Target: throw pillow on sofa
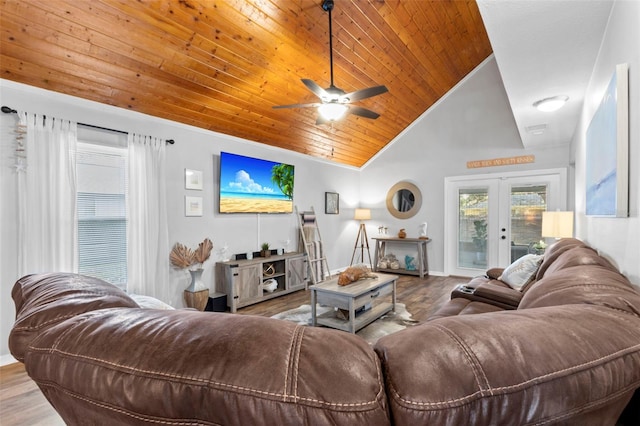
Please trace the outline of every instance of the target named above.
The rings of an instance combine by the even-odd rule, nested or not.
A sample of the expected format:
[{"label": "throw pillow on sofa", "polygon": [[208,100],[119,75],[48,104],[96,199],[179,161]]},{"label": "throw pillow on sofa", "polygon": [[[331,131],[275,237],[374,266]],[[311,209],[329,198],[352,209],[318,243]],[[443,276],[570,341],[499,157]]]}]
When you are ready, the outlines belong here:
[{"label": "throw pillow on sofa", "polygon": [[167,304],[156,298],[149,296],[133,294],[128,294],[141,308],[148,309],[154,309],[171,310],[175,309],[173,307]]},{"label": "throw pillow on sofa", "polygon": [[513,289],[520,290],[534,278],[543,258],[543,255],[528,254],[516,260],[503,271],[501,276],[498,279],[513,288]]}]

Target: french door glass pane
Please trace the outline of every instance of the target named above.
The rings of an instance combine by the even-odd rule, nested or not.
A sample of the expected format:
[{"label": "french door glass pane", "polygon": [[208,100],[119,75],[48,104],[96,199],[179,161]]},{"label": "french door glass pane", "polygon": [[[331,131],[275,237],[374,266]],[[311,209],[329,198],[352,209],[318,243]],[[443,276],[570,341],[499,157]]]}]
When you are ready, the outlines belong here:
[{"label": "french door glass pane", "polygon": [[523,256],[528,253],[537,253],[535,244],[542,239],[541,232],[542,212],[547,210],[547,185],[539,185],[541,186],[512,187],[510,196],[511,232],[511,262]]},{"label": "french door glass pane", "polygon": [[459,247],[458,254],[458,268],[486,269],[487,265],[487,235],[488,213],[488,188],[483,188],[473,189],[469,188],[459,189],[459,194],[458,243]]}]

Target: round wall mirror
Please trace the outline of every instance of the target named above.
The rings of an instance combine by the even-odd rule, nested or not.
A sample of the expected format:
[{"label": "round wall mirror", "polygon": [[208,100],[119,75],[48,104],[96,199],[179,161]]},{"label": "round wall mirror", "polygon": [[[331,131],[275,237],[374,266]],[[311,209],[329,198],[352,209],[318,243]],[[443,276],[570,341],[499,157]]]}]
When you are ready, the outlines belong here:
[{"label": "round wall mirror", "polygon": [[420,208],[422,203],[422,199],[420,191],[415,184],[407,182],[399,182],[390,188],[387,195],[386,202],[387,208],[391,215],[397,218],[402,219],[410,218],[416,215]]}]

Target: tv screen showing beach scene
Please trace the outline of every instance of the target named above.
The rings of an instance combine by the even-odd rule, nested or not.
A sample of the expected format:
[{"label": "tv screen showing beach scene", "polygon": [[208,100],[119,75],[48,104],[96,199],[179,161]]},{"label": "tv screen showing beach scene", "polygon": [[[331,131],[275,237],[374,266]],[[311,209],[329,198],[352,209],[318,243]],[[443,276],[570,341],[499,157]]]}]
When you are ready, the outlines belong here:
[{"label": "tv screen showing beach scene", "polygon": [[294,166],[282,163],[244,156],[221,151],[219,168],[220,172],[219,213],[293,213]]}]

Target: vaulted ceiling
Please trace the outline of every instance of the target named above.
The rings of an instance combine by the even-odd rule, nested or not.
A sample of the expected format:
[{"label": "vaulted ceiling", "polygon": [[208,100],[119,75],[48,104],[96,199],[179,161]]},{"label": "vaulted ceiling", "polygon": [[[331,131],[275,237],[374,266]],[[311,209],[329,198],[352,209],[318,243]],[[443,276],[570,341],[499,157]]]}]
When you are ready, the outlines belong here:
[{"label": "vaulted ceiling", "polygon": [[337,123],[316,125],[316,109],[272,109],[276,105],[312,102],[318,100],[300,80],[307,77],[326,89],[330,83],[328,14],[321,7],[322,0],[190,0],[168,1],[96,0],[3,0],[1,4],[0,74],[2,78],[131,110],[353,166],[362,166],[493,52],[475,1],[413,0],[335,0],[333,17],[334,84],[347,92],[384,84],[389,92],[356,103],[381,115],[376,121],[350,114]]}]

